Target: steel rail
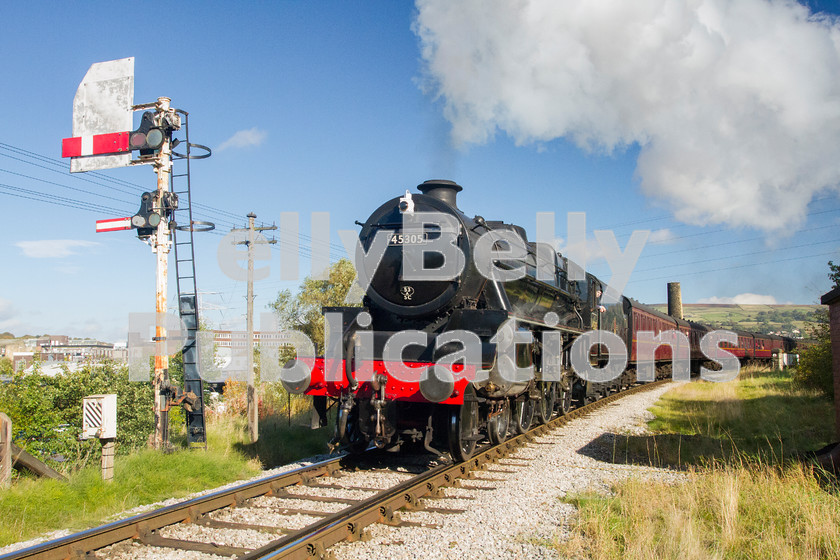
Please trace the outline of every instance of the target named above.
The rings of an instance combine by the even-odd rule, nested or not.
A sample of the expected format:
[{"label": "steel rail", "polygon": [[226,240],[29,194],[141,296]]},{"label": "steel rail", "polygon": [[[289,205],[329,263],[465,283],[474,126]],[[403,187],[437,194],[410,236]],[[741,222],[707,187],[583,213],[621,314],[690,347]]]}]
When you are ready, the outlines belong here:
[{"label": "steel rail", "polygon": [[[238,556],[238,560],[273,559],[300,559],[325,558],[329,547],[343,540],[353,541],[361,538],[364,528],[375,523],[401,525],[398,509],[421,510],[423,498],[438,497],[441,489],[459,484],[458,480],[472,478],[474,474],[544,434],[573,420],[585,416],[606,405],[631,394],[650,389],[670,380],[665,379],[612,394],[549,421],[497,445],[483,447],[467,462],[441,465],[329,516],[298,531],[281,537],[259,548],[249,551],[189,541],[196,551]],[[199,522],[209,513],[223,508],[240,506],[253,497],[277,494],[284,488],[298,484],[304,484],[316,477],[331,475],[340,469],[341,456],[189,500],[0,556],[0,560],[60,560],[85,557],[89,552],[133,538],[151,545],[165,546],[168,540],[156,534],[159,529],[173,524]]]},{"label": "steel rail", "polygon": [[488,465],[493,463],[544,434],[567,423],[571,420],[587,415],[604,406],[629,395],[651,389],[668,381],[664,380],[635,386],[625,391],[614,393],[549,421],[497,445],[484,448],[464,463],[438,466],[390,489],[384,491],[360,503],[344,509],[333,516],[290,535],[282,537],[238,558],[238,560],[303,560],[328,557],[327,548],[344,540],[352,541],[361,539],[363,529],[374,522],[398,526],[400,522],[397,511],[401,509],[415,510],[422,509],[421,499],[425,497],[437,497],[442,488],[455,485],[459,479],[468,479]]},{"label": "steel rail", "polygon": [[88,552],[128,539],[138,539],[163,527],[177,523],[193,521],[212,511],[229,506],[235,506],[250,498],[271,493],[285,487],[297,484],[318,476],[325,476],[339,469],[340,456],[310,465],[195,498],[176,504],[97,527],[0,556],[0,560],[36,559],[41,560],[59,560],[76,557],[83,557]]}]

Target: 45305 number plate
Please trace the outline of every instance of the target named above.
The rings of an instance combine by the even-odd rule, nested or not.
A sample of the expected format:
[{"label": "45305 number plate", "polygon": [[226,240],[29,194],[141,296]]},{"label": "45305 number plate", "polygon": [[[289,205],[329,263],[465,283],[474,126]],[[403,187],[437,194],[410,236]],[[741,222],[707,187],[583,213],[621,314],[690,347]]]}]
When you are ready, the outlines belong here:
[{"label": "45305 number plate", "polygon": [[389,245],[408,245],[423,244],[429,241],[429,235],[426,231],[422,233],[412,233],[408,234],[400,233],[394,233],[389,238]]}]

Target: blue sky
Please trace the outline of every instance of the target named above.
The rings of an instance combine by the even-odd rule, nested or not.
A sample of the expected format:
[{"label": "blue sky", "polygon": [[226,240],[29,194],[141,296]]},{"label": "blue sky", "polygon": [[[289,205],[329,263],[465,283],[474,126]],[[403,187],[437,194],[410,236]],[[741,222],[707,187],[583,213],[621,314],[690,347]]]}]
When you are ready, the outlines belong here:
[{"label": "blue sky", "polygon": [[[566,238],[566,212],[586,212],[589,238],[595,228],[613,230],[623,249],[633,230],[652,231],[624,294],[649,303],[664,302],[668,281],[681,281],[684,301],[815,303],[828,288],[826,260],[840,260],[837,142],[840,138],[840,46],[840,26],[833,19],[809,17],[805,10],[839,13],[835,3],[810,3],[808,8],[750,0],[740,2],[524,3],[524,12],[514,12],[510,2],[262,2],[233,7],[228,3],[4,3],[0,10],[0,100],[4,109],[0,131],[0,264],[0,330],[23,334],[59,333],[113,340],[124,339],[129,313],[154,309],[154,255],[130,232],[94,233],[95,220],[134,214],[142,191],[154,189],[154,173],[147,167],[103,171],[120,184],[69,172],[69,162],[60,159],[60,140],[71,135],[73,95],[89,66],[95,62],[135,56],[135,104],[170,96],[173,106],[189,111],[191,141],[213,147],[213,157],[193,164],[193,198],[206,207],[196,218],[216,222],[216,232],[197,235],[198,279],[205,319],[216,328],[244,326],[245,284],[225,277],[216,261],[216,247],[232,226],[243,227],[251,210],[264,222],[279,222],[281,212],[299,212],[301,233],[308,235],[311,212],[330,212],[334,259],[342,255],[337,229],[355,229],[381,203],[430,178],[452,178],[464,187],[458,202],[464,213],[521,224],[534,236],[536,211],[557,213],[557,238]],[[280,280],[279,248],[273,248],[270,277],[256,284],[258,313],[282,290],[300,282]],[[589,270],[608,280],[611,272],[603,259],[590,259]],[[309,272],[305,248],[300,271]]]}]

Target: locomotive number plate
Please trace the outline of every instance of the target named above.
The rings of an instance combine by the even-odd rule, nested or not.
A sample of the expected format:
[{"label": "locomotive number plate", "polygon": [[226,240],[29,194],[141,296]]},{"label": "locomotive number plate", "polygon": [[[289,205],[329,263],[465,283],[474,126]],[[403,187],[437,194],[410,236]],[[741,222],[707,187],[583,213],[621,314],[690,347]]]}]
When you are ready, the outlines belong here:
[{"label": "locomotive number plate", "polygon": [[392,234],[389,240],[389,245],[425,244],[429,239],[427,231],[422,233],[408,234]]}]

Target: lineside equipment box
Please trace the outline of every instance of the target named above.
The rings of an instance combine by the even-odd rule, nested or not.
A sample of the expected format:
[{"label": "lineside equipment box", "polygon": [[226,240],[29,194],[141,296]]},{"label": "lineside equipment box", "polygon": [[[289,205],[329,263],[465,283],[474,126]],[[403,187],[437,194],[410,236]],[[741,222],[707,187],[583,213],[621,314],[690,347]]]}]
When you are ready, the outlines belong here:
[{"label": "lineside equipment box", "polygon": [[92,395],[83,398],[83,422],[81,439],[88,439],[97,438],[102,439],[112,439],[116,438],[117,426],[117,394],[106,394],[104,395]]}]

